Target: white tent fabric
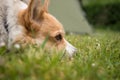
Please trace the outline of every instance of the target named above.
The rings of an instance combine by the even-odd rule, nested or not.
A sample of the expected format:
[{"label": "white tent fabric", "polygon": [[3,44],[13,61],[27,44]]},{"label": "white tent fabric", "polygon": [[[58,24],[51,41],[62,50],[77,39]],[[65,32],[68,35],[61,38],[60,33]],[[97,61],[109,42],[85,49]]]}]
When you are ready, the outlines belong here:
[{"label": "white tent fabric", "polygon": [[70,32],[81,33],[92,33],[92,29],[91,27],[84,16],[83,12],[78,1],[79,0],[51,0],[50,4],[50,8],[49,9],[50,13],[56,17],[63,25],[66,31]]}]

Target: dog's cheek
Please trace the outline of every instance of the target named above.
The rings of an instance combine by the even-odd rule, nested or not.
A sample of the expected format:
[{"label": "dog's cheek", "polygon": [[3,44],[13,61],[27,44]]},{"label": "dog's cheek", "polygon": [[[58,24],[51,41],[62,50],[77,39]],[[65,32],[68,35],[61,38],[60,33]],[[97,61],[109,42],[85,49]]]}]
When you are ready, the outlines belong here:
[{"label": "dog's cheek", "polygon": [[56,46],[59,51],[64,50],[65,50],[66,44],[64,40],[60,41],[62,42],[57,43],[57,45]]}]

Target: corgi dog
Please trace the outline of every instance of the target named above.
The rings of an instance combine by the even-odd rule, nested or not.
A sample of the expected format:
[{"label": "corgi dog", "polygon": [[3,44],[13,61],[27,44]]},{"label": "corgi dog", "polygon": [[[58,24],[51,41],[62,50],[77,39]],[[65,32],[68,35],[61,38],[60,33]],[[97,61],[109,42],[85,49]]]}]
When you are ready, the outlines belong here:
[{"label": "corgi dog", "polygon": [[4,11],[1,11],[0,14],[1,16],[0,20],[1,24],[0,25],[0,44],[1,46],[6,45],[8,46],[8,49],[10,49],[13,47],[14,47],[18,48],[23,47],[29,44],[43,45],[41,44],[43,44],[45,40],[47,40],[45,46],[46,49],[51,49],[55,48],[58,50],[63,50],[65,49],[67,53],[71,56],[76,52],[76,48],[73,46],[64,38],[65,34],[62,24],[53,16],[48,12],[48,10],[49,0],[44,0],[44,4],[42,4],[41,0],[30,0],[29,4],[28,5],[22,1],[20,0],[0,0],[0,9]]}]

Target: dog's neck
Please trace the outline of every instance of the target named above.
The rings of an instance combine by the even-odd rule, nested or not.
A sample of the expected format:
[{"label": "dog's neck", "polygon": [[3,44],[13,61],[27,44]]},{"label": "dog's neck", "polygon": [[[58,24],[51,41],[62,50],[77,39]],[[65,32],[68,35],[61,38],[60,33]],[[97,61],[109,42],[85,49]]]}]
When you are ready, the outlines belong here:
[{"label": "dog's neck", "polygon": [[7,16],[6,16],[8,27],[9,34],[7,35],[9,36],[8,43],[8,48],[10,48],[13,43],[14,41],[15,43],[16,36],[20,36],[18,35],[23,34],[23,28],[20,26],[23,26],[19,24],[18,19],[18,15],[20,11],[26,9],[27,7],[27,5],[23,2],[19,0],[5,0],[5,3],[7,4],[5,4],[7,8],[7,13],[6,11]]},{"label": "dog's neck", "polygon": [[13,1],[9,0],[6,0],[7,8],[7,15],[8,13],[7,18],[7,23],[10,27],[8,28],[10,28],[14,25],[18,24],[18,15],[20,11],[26,9],[27,7],[27,5],[23,2],[19,0],[11,0]]}]

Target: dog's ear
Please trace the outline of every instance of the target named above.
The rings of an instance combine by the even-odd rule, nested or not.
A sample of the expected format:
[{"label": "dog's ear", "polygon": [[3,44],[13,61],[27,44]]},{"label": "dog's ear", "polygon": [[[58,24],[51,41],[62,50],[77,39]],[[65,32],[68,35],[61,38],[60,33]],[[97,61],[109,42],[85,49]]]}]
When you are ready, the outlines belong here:
[{"label": "dog's ear", "polygon": [[49,0],[45,0],[43,7],[43,10],[46,12],[48,12]]},{"label": "dog's ear", "polygon": [[32,19],[36,19],[39,14],[40,11],[39,11],[41,8],[41,0],[31,0],[28,6],[27,12],[28,10],[28,16],[30,20]]},{"label": "dog's ear", "polygon": [[45,5],[41,6],[41,0],[31,0],[28,6],[28,15],[29,19],[36,20],[38,20],[43,17],[43,13],[45,12],[49,12],[48,11],[49,0],[45,0],[44,4]]}]

